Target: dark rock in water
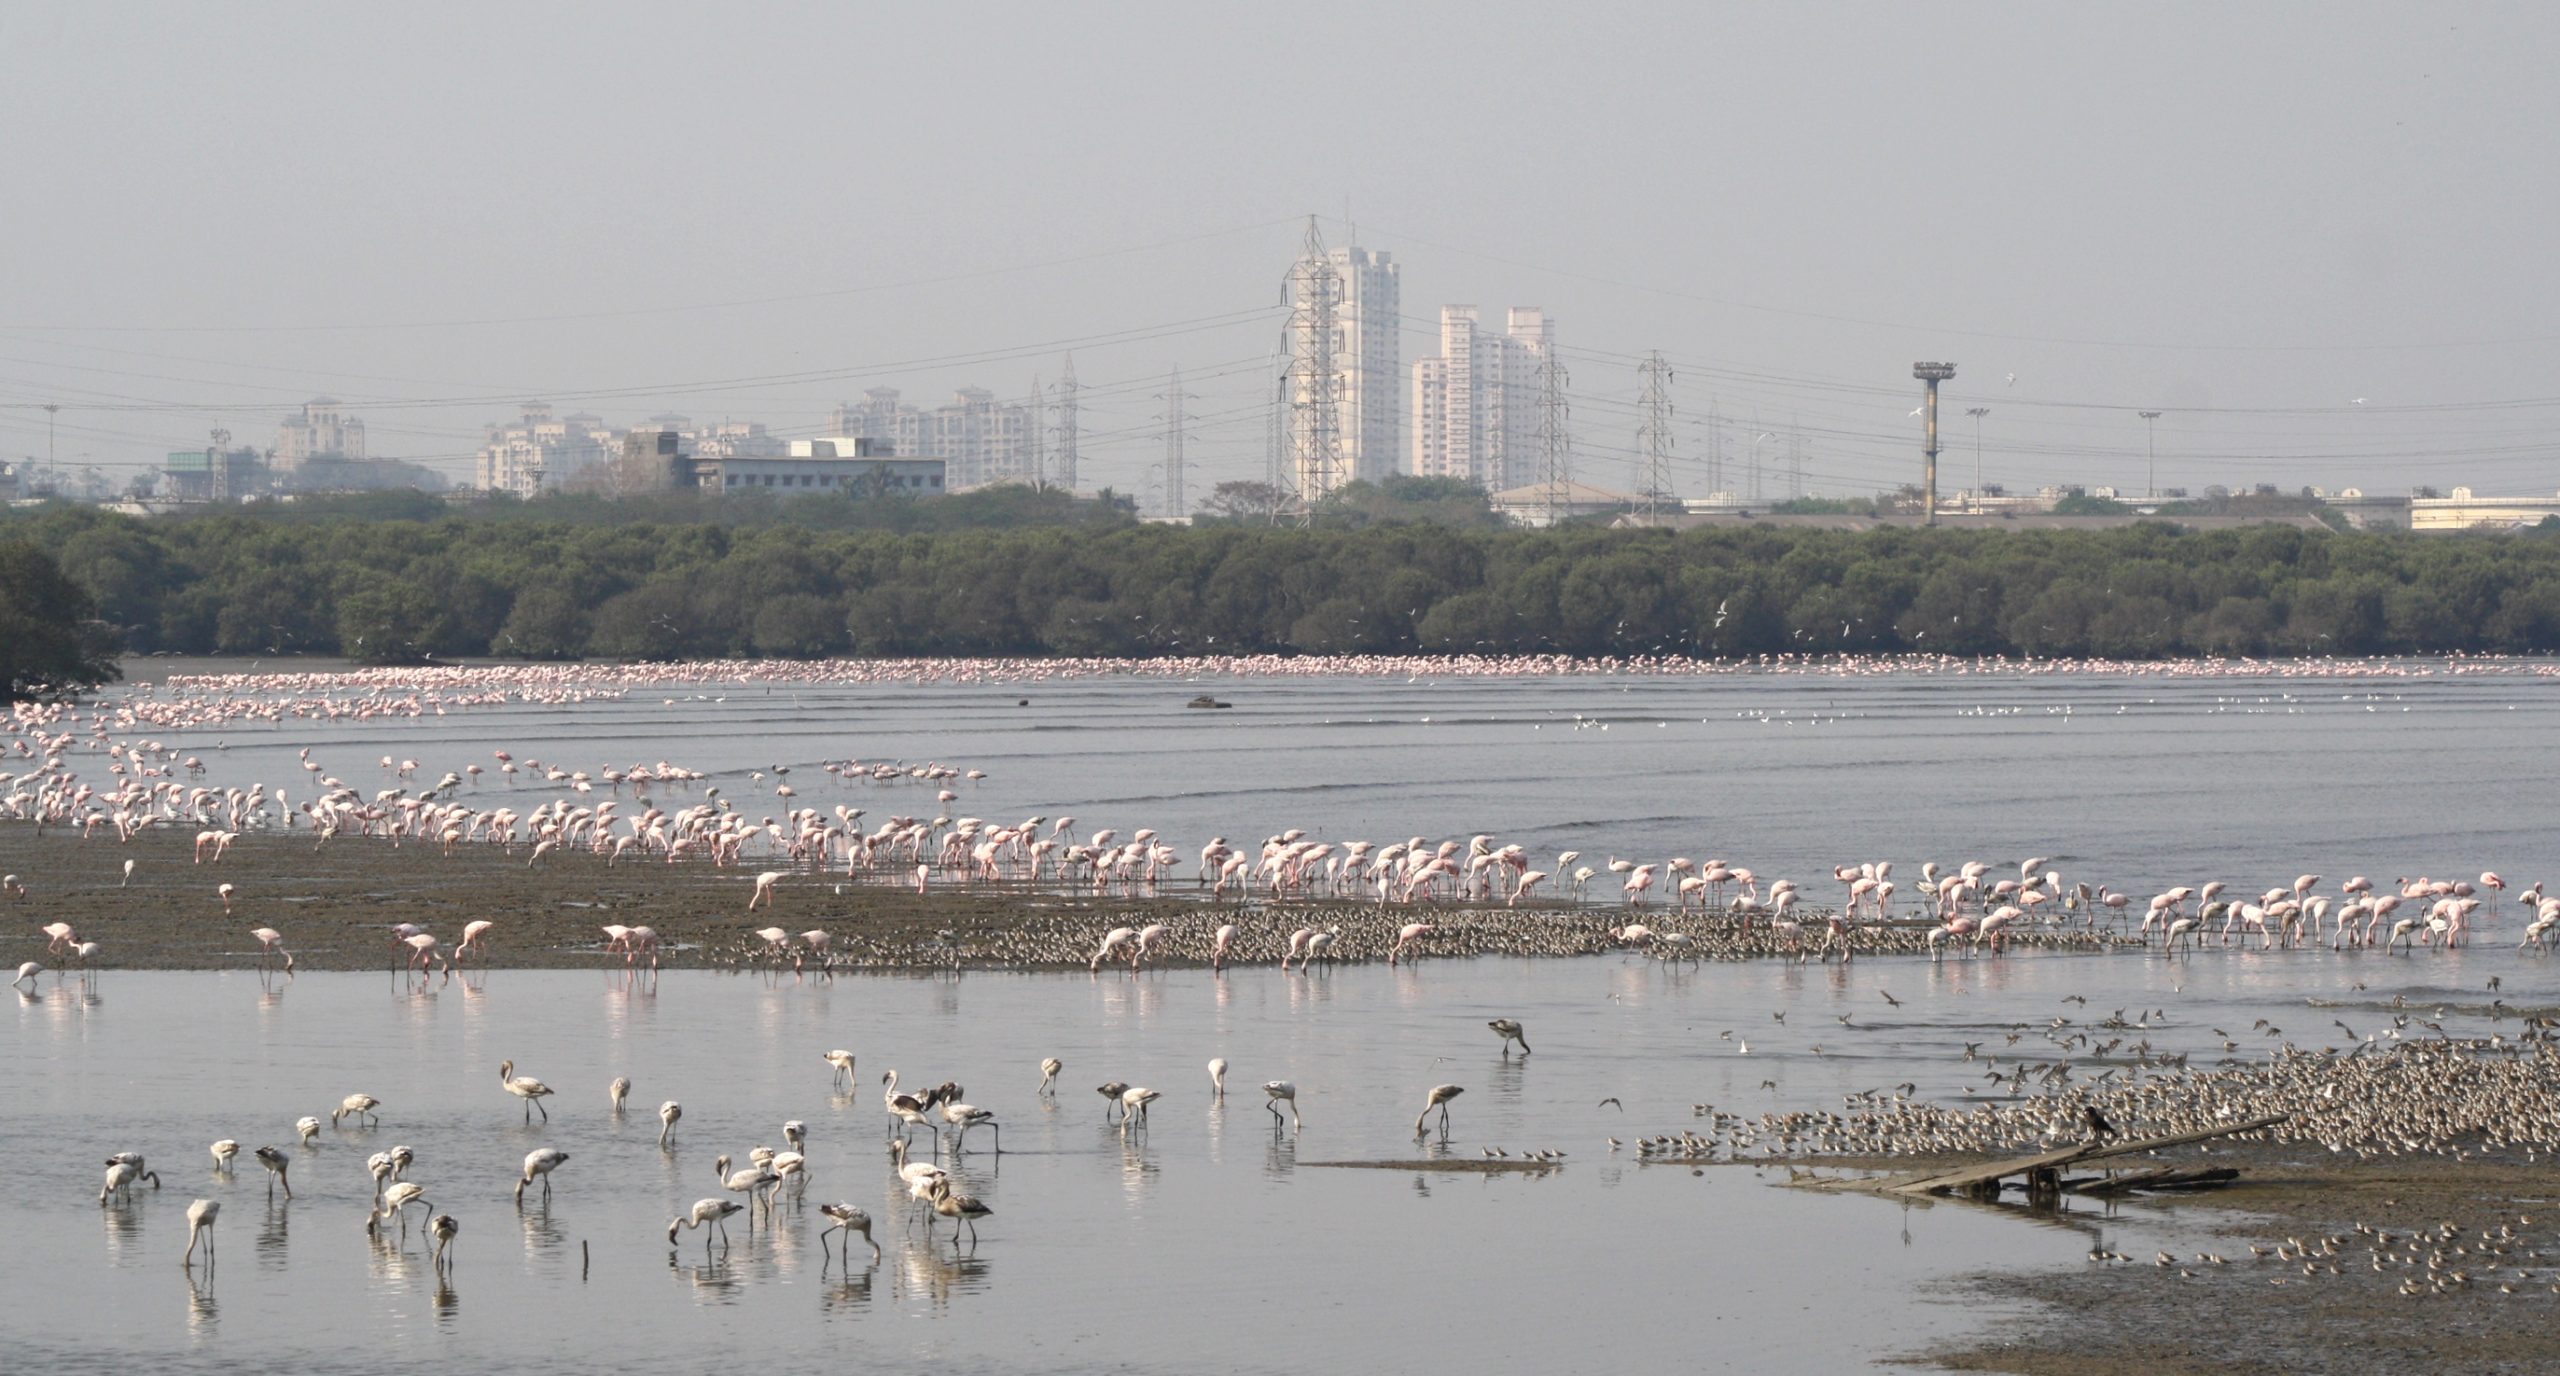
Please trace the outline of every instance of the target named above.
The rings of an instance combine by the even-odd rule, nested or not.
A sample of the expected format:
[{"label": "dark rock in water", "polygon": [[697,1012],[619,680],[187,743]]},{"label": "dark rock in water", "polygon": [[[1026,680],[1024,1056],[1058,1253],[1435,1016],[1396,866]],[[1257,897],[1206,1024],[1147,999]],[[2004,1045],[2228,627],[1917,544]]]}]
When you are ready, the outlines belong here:
[{"label": "dark rock in water", "polygon": [[1204,694],[1191,699],[1185,706],[1194,709],[1228,709],[1232,707],[1231,703],[1215,699],[1213,696]]}]

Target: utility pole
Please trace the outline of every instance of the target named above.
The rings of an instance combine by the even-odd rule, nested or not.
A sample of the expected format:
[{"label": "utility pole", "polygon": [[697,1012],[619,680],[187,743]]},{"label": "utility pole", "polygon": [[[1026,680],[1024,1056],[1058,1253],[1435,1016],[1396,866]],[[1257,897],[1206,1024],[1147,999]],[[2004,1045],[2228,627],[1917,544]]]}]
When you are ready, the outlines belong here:
[{"label": "utility pole", "polygon": [[1774,434],[1757,430],[1755,417],[1755,426],[1750,443],[1747,477],[1747,500],[1756,503],[1762,499],[1762,469],[1759,456],[1761,443],[1775,438]]},{"label": "utility pole", "polygon": [[1663,506],[1670,496],[1669,460],[1674,440],[1670,430],[1673,408],[1667,390],[1673,374],[1657,350],[1639,367],[1642,389],[1640,404],[1644,417],[1640,430],[1640,442],[1644,453],[1645,475],[1640,496],[1645,523],[1649,527],[1660,523]]},{"label": "utility pole", "polygon": [[1967,413],[1975,422],[1976,433],[1977,473],[1975,491],[1977,498],[1984,492],[1985,486],[1982,456],[1982,420],[1991,410],[1985,405],[1968,408]]},{"label": "utility pole", "polygon": [[1803,447],[1800,430],[1793,419],[1788,439],[1788,488],[1790,501],[1805,497],[1805,481]]},{"label": "utility pole", "polygon": [[2147,487],[2147,498],[2157,501],[2158,491],[2156,477],[2156,447],[2154,423],[2163,413],[2154,409],[2137,413],[2146,423]]},{"label": "utility pole", "polygon": [[56,456],[56,415],[61,408],[57,403],[47,403],[42,406],[48,418],[47,477],[49,486],[57,496],[59,491],[58,464]]},{"label": "utility pole", "polygon": [[1310,214],[1300,257],[1293,266],[1289,284],[1292,310],[1289,332],[1291,347],[1291,488],[1310,522],[1317,503],[1341,482],[1335,345],[1341,278],[1321,239],[1316,217]]},{"label": "utility pole", "polygon": [[1184,487],[1185,398],[1178,366],[1172,372],[1167,393],[1160,398],[1166,402],[1164,480],[1166,514],[1179,518],[1188,512]]},{"label": "utility pole", "polygon": [[1266,438],[1266,484],[1276,492],[1289,491],[1284,479],[1286,456],[1286,418],[1289,412],[1290,367],[1283,351],[1275,350],[1272,393],[1267,417]]},{"label": "utility pole", "polygon": [[1541,503],[1546,526],[1559,525],[1570,505],[1569,492],[1571,456],[1565,388],[1569,379],[1551,345],[1541,353],[1538,375],[1540,397],[1538,431],[1541,459]]},{"label": "utility pole", "polygon": [[1923,495],[1924,525],[1934,527],[1937,522],[1937,462],[1939,451],[1938,410],[1938,384],[1956,374],[1956,364],[1942,362],[1914,363],[1913,376],[1925,383],[1925,457]]},{"label": "utility pole", "polygon": [[1078,489],[1078,390],[1071,352],[1066,355],[1061,379],[1057,387],[1060,485],[1072,496]]},{"label": "utility pole", "polygon": [[213,501],[220,502],[231,500],[227,448],[231,437],[228,429],[216,428],[210,432],[211,444],[209,472],[210,489]]}]

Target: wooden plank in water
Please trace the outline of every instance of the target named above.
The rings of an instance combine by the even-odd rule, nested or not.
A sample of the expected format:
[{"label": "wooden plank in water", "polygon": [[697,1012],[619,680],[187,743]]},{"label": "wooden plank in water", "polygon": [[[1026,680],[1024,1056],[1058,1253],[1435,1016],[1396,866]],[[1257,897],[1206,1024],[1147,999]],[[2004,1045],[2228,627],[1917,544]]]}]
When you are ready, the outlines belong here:
[{"label": "wooden plank in water", "polygon": [[2202,1142],[2262,1129],[2286,1121],[2288,1114],[2274,1114],[2209,1128],[2139,1139],[2115,1139],[2102,1143],[2081,1143],[2029,1156],[1982,1163],[1953,1170],[1931,1169],[1884,1176],[1796,1181],[1807,1188],[1898,1194],[1951,1193],[1986,1185],[2009,1176],[2058,1171],[2061,1167]]}]

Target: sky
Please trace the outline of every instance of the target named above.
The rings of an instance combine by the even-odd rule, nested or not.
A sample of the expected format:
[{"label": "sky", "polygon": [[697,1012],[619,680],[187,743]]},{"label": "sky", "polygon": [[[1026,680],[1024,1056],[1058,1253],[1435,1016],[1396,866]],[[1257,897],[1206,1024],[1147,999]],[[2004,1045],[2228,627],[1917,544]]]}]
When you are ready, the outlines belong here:
[{"label": "sky", "polygon": [[1742,488],[1754,435],[1771,497],[1793,448],[1811,493],[1863,495],[1918,476],[1917,359],[1947,359],[1945,485],[2146,484],[2256,484],[2527,493],[2560,486],[2560,115],[2560,6],[2239,5],[797,4],[164,4],[0,0],[0,457],[52,452],[120,479],[220,427],[263,447],[289,409],[325,392],[366,420],[373,451],[467,474],[483,430],[534,397],[625,425],[665,411],[818,435],[833,405],[886,385],[928,402],[968,384],[1026,396],[1074,351],[1086,483],[1142,492],[1161,478],[1166,374],[1188,380],[1190,488],[1262,475],[1283,277],[1308,223],[1403,263],[1404,360],[1435,352],[1442,303],[1544,307],[1570,366],[1577,479],[1632,484],[1638,360],[1659,350],[1673,368],[1675,486],[1702,495],[1721,431],[1723,487]]}]

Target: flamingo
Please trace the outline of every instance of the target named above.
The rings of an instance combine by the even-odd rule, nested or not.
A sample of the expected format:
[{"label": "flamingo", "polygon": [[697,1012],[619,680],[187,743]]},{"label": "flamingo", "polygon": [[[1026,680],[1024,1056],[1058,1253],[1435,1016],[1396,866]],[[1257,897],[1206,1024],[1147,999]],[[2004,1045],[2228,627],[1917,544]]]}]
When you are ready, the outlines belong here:
[{"label": "flamingo", "polygon": [[526,1190],[540,1177],[543,1201],[548,1204],[551,1194],[550,1174],[570,1158],[569,1154],[556,1148],[544,1147],[531,1152],[524,1158],[521,1177],[515,1189],[515,1203],[521,1207]]},{"label": "flamingo", "polygon": [[871,1233],[871,1219],[867,1212],[848,1203],[836,1202],[821,1205],[820,1212],[832,1221],[820,1232],[822,1250],[830,1233],[844,1234],[846,1264],[849,1265],[849,1238],[855,1232],[860,1232],[873,1251],[875,1264],[881,1259],[881,1250]]},{"label": "flamingo", "polygon": [[219,1201],[196,1198],[185,1212],[189,1228],[189,1240],[186,1251],[182,1257],[182,1266],[190,1267],[199,1237],[203,1240],[209,1268],[215,1261],[214,1240],[212,1230],[221,1208]]},{"label": "flamingo", "polygon": [[547,1124],[547,1108],[538,1101],[554,1093],[543,1081],[530,1077],[517,1077],[513,1075],[513,1061],[502,1061],[501,1072],[502,1087],[509,1093],[523,1099],[525,1108],[524,1121],[530,1123],[533,1110],[540,1108]]},{"label": "flamingo", "polygon": [[898,1093],[898,1072],[892,1067],[883,1077],[883,1093],[885,1110],[897,1123],[900,1129],[921,1125],[932,1129],[933,1125],[926,1115],[927,1107],[923,1100],[914,1095]]},{"label": "flamingo", "polygon": [[1102,960],[1113,957],[1118,949],[1137,935],[1136,929],[1123,926],[1113,928],[1105,934],[1089,965],[1089,973],[1097,971]]},{"label": "flamingo", "polygon": [[608,1092],[612,1110],[617,1117],[623,1112],[626,1100],[632,1086],[629,1077],[618,1076],[609,1085]]},{"label": "flamingo", "polygon": [[211,1144],[209,1150],[214,1163],[214,1171],[220,1175],[230,1175],[233,1162],[240,1149],[240,1144],[235,1140],[225,1138]]},{"label": "flamingo", "polygon": [[284,971],[289,974],[293,972],[295,963],[291,952],[282,946],[282,935],[273,928],[262,927],[251,930],[252,937],[261,943],[259,962],[262,969],[271,955],[282,956]]},{"label": "flamingo", "polygon": [[961,1223],[967,1223],[972,1245],[976,1243],[974,1223],[976,1218],[992,1216],[993,1210],[974,1197],[957,1193],[952,1187],[947,1176],[935,1179],[931,1187],[933,1209],[938,1216],[955,1220],[954,1242],[956,1246]]},{"label": "flamingo", "polygon": [[272,1146],[261,1146],[253,1153],[261,1166],[269,1172],[268,1196],[271,1201],[277,1185],[282,1185],[288,1200],[294,1197],[288,1174],[290,1161],[282,1151]]},{"label": "flamingo", "polygon": [[760,905],[769,908],[775,906],[775,892],[777,884],[786,877],[786,872],[776,871],[758,873],[754,880],[754,888],[746,911],[753,911]]},{"label": "flamingo", "polygon": [[1405,925],[1399,928],[1396,941],[1390,952],[1389,963],[1391,969],[1398,963],[1401,953],[1409,944],[1434,932],[1436,928],[1435,924],[1418,922]]},{"label": "flamingo", "polygon": [[435,1243],[431,1262],[437,1271],[443,1272],[449,1269],[448,1251],[459,1230],[458,1222],[452,1215],[438,1213],[431,1218],[428,1230]]},{"label": "flamingo", "polygon": [[681,1105],[676,1101],[670,1100],[662,1103],[659,1114],[662,1124],[662,1129],[659,1144],[663,1150],[667,1146],[674,1127],[682,1115]]},{"label": "flamingo", "polygon": [[1489,1021],[1486,1025],[1502,1039],[1502,1055],[1508,1059],[1510,1044],[1516,1041],[1520,1044],[1524,1056],[1531,1053],[1531,1048],[1526,1041],[1522,1024],[1514,1019],[1503,1018]]},{"label": "flamingo", "polygon": [[1415,1137],[1420,1138],[1426,1135],[1425,1122],[1434,1110],[1438,1110],[1444,1141],[1448,1134],[1450,1123],[1447,1104],[1464,1092],[1463,1087],[1451,1084],[1436,1085],[1428,1091],[1422,1112],[1417,1117],[1414,1127]]},{"label": "flamingo", "polygon": [[1279,1106],[1285,1102],[1289,1107],[1291,1131],[1297,1130],[1300,1124],[1297,1102],[1297,1086],[1292,1082],[1281,1079],[1264,1083],[1262,1087],[1267,1097],[1267,1107],[1275,1121],[1275,1134],[1279,1125]]},{"label": "flamingo", "polygon": [[57,921],[45,925],[39,929],[40,933],[49,937],[48,954],[58,954],[76,944],[75,930],[70,924]]},{"label": "flamingo", "polygon": [[331,1126],[336,1127],[343,1118],[360,1116],[366,1119],[369,1126],[378,1126],[378,1117],[375,1112],[381,1105],[381,1101],[373,1096],[361,1092],[346,1096],[331,1116]]},{"label": "flamingo", "polygon": [[12,981],[12,985],[32,984],[45,968],[39,962],[27,961],[18,966],[16,978]]},{"label": "flamingo", "polygon": [[956,1128],[953,1149],[955,1154],[964,1146],[966,1132],[973,1126],[986,1125],[992,1127],[997,1137],[997,1150],[1001,1154],[1001,1126],[993,1112],[964,1103],[952,1102],[943,1104],[939,1111],[945,1122]]},{"label": "flamingo", "polygon": [[301,1145],[309,1147],[315,1142],[321,1129],[321,1122],[317,1117],[305,1115],[297,1120],[295,1127]]},{"label": "flamingo", "polygon": [[1122,1112],[1122,1121],[1124,1132],[1131,1121],[1146,1121],[1150,1104],[1161,1096],[1161,1092],[1143,1087],[1132,1086],[1124,1089],[1119,1096]]},{"label": "flamingo", "polygon": [[155,1190],[161,1186],[156,1172],[146,1170],[139,1155],[125,1153],[108,1159],[103,1176],[103,1185],[98,1199],[102,1205],[117,1197],[129,1198],[134,1181],[148,1179]]},{"label": "flamingo", "polygon": [[218,885],[216,891],[227,917],[233,912],[233,898],[236,892],[235,887],[232,883],[226,882]]},{"label": "flamingo", "polygon": [[426,1200],[423,1186],[411,1181],[399,1181],[386,1188],[381,1202],[368,1219],[367,1232],[378,1236],[380,1223],[396,1217],[400,1220],[404,1239],[407,1232],[407,1209],[413,1205],[432,1212],[434,1206]]},{"label": "flamingo", "polygon": [[[745,1206],[737,1201],[715,1198],[697,1200],[688,1213],[671,1221],[667,1234],[670,1245],[675,1243],[679,1229],[689,1227],[698,1228],[717,1227],[720,1242],[724,1250],[728,1244],[725,1228],[725,1219],[743,1210]],[[705,1235],[706,1254],[710,1245],[710,1237]]]},{"label": "flamingo", "polygon": [[1054,1083],[1058,1075],[1063,1069],[1063,1061],[1056,1057],[1043,1058],[1040,1066],[1042,1077],[1036,1096],[1054,1097]]},{"label": "flamingo", "polygon": [[822,1053],[822,1059],[833,1067],[831,1082],[849,1086],[853,1084],[857,1058],[853,1051],[845,1049],[833,1049]]}]

